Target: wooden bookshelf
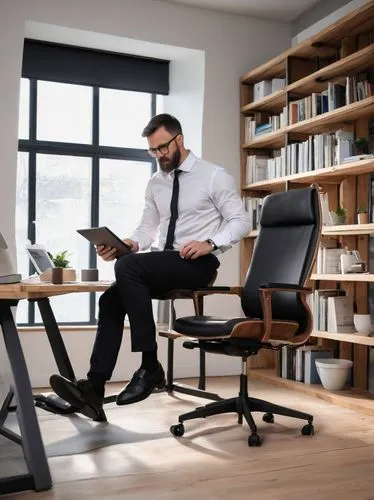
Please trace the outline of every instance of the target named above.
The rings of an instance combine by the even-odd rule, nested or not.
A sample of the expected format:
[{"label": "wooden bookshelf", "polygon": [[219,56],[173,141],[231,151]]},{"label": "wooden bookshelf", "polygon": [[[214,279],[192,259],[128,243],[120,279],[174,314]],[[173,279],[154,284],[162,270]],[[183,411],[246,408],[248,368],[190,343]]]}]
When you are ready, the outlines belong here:
[{"label": "wooden bookshelf", "polygon": [[[358,249],[364,261],[369,262],[369,235],[374,234],[374,223],[356,224],[358,206],[369,207],[370,193],[369,180],[374,171],[374,158],[345,162],[333,166],[301,172],[247,184],[246,170],[247,156],[263,154],[271,158],[274,151],[283,148],[282,158],[286,158],[282,172],[297,171],[287,165],[288,146],[294,142],[304,142],[312,135],[329,134],[341,130],[352,132],[356,138],[369,138],[369,121],[374,122],[374,92],[369,92],[348,103],[331,110],[283,127],[267,134],[254,136],[250,141],[245,141],[245,122],[251,116],[257,123],[265,123],[268,116],[277,115],[285,109],[289,110],[290,103],[327,90],[330,82],[345,85],[348,77],[358,77],[353,83],[365,78],[373,83],[374,65],[374,0],[370,0],[307,40],[287,50],[278,56],[247,72],[241,79],[240,105],[241,119],[241,163],[242,197],[260,197],[270,193],[312,184],[317,184],[328,196],[330,211],[342,205],[346,212],[346,223],[341,225],[323,226],[322,239],[335,238],[343,248]],[[313,341],[325,346],[334,347],[341,357],[353,359],[353,391],[343,391],[345,395],[336,396],[320,387],[310,386],[276,377],[273,370],[266,370],[274,365],[274,359],[264,355],[263,362],[256,363],[266,368],[253,370],[256,376],[324,398],[333,402],[342,401],[346,404],[355,400],[357,390],[361,390],[359,398],[364,409],[370,406],[370,414],[374,414],[373,398],[367,392],[369,357],[369,347],[374,347],[374,338],[357,335],[315,331],[312,335]],[[353,274],[319,274],[313,273],[310,282],[313,287],[333,287],[334,283],[354,297],[358,313],[366,314],[368,310],[368,288],[370,283],[374,283],[374,274],[367,273]],[[285,78],[285,87],[259,100],[253,101],[255,83],[274,78]],[[243,280],[250,262],[258,230],[250,232],[241,244],[241,275]]]}]

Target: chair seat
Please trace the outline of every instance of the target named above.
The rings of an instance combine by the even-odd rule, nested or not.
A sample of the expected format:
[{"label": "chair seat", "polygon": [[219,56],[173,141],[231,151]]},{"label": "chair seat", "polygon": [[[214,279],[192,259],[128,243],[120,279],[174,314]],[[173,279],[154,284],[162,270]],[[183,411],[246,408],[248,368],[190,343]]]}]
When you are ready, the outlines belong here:
[{"label": "chair seat", "polygon": [[[174,330],[190,337],[200,339],[248,338],[249,339],[261,340],[264,332],[263,321],[260,319],[254,319],[242,317],[229,319],[212,316],[191,316],[177,319],[174,326]],[[299,326],[297,322],[280,320],[272,320],[271,340],[281,340],[286,341],[294,336]]]}]

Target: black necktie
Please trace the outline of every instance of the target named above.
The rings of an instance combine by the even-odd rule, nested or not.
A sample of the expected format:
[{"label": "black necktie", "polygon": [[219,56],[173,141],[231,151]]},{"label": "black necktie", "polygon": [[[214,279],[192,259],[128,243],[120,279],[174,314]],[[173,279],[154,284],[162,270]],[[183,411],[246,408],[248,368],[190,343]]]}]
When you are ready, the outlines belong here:
[{"label": "black necktie", "polygon": [[178,217],[178,204],[179,186],[179,182],[178,177],[181,172],[180,170],[175,170],[174,173],[173,188],[170,206],[170,219],[168,228],[166,241],[164,249],[167,250],[173,250],[174,236],[176,221]]}]

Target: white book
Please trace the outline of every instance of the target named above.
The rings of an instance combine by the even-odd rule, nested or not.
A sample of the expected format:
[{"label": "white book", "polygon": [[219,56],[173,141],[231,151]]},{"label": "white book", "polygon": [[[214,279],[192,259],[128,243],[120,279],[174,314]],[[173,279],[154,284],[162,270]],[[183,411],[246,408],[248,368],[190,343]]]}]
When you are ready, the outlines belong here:
[{"label": "white book", "polygon": [[336,333],[351,333],[355,332],[355,328],[353,322],[353,297],[349,295],[346,296],[328,297],[328,331]]}]

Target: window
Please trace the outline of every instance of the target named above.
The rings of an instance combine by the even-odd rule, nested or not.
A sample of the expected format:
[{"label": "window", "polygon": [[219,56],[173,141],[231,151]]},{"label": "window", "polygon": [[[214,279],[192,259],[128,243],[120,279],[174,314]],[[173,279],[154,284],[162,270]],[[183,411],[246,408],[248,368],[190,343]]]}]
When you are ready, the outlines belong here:
[{"label": "window", "polygon": [[[19,144],[17,184],[16,229],[18,268],[24,277],[34,271],[30,265],[24,249],[27,242],[42,244],[52,253],[67,249],[72,267],[79,269],[90,267],[99,267],[101,279],[113,279],[113,266],[97,259],[95,249],[75,231],[79,228],[102,225],[107,225],[120,236],[129,235],[135,228],[141,214],[146,184],[157,166],[145,152],[146,142],[141,136],[141,131],[155,112],[160,99],[153,91],[119,89],[114,77],[114,88],[108,88],[108,81],[77,84],[73,67],[58,82],[53,67],[37,68],[35,75],[31,72],[41,58],[26,57],[30,48],[25,45],[23,71],[20,90]],[[96,304],[98,296],[94,294],[75,294],[50,299],[58,323],[71,324],[96,324]],[[41,319],[33,304],[22,301],[17,310],[17,323],[31,325],[42,323]],[[75,65],[80,70],[85,58]],[[73,59],[70,46],[68,51],[69,61]],[[87,51],[80,53],[78,48],[78,57],[85,56]],[[52,46],[58,50],[65,50],[63,46]],[[51,75],[50,81],[45,73],[49,71]],[[51,44],[47,44],[47,50],[51,50]],[[100,59],[106,54],[99,52]],[[45,46],[41,44],[41,50],[46,50]],[[32,77],[24,76],[27,71]]]}]

